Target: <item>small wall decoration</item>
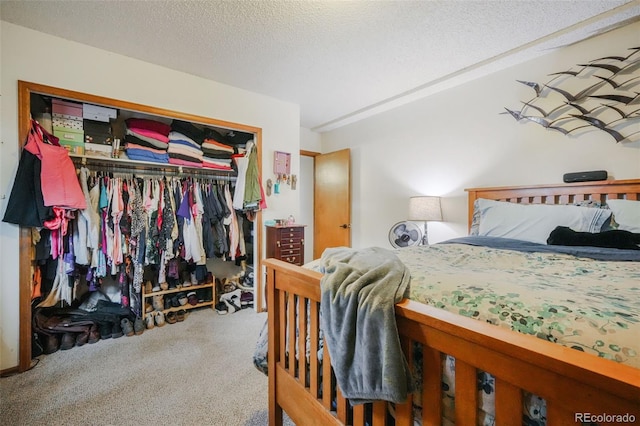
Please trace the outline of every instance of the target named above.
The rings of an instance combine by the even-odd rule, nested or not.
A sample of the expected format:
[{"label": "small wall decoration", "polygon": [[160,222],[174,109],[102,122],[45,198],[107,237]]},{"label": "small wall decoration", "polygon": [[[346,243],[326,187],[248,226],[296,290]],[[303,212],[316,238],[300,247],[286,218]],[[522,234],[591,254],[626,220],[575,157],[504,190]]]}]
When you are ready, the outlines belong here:
[{"label": "small wall decoration", "polygon": [[278,175],[290,175],[291,154],[289,153],[279,151],[275,151],[274,158],[274,173]]},{"label": "small wall decoration", "polygon": [[521,101],[522,107],[518,109],[505,108],[506,112],[518,121],[534,122],[549,130],[559,131],[565,135],[577,135],[580,131],[597,130],[605,132],[618,142],[625,142],[640,140],[640,57],[640,47],[632,47],[622,54],[602,57],[575,66],[569,69],[550,74],[551,80],[544,84],[528,81],[518,80],[516,81],[529,87],[535,92],[535,96],[527,101]]}]

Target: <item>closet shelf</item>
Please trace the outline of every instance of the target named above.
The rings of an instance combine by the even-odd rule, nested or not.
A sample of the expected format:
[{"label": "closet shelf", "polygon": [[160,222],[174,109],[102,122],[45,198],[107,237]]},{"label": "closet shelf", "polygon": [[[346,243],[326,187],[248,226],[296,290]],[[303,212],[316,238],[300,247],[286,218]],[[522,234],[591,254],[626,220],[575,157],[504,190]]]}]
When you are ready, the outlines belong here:
[{"label": "closet shelf", "polygon": [[144,318],[148,312],[154,312],[154,309],[148,310],[146,308],[146,299],[155,296],[163,296],[169,294],[174,294],[179,292],[183,292],[186,294],[189,292],[201,289],[211,289],[211,294],[212,300],[201,302],[195,305],[187,304],[176,307],[167,308],[162,310],[163,313],[174,312],[181,310],[189,310],[204,307],[210,307],[214,310],[217,298],[215,284],[215,278],[213,282],[197,285],[192,285],[184,287],[178,287],[154,292],[146,293],[143,285],[141,292],[143,302],[142,305],[142,317]]},{"label": "closet shelf", "polygon": [[177,307],[172,307],[167,309],[163,309],[162,312],[165,314],[171,312],[176,312],[182,310],[186,311],[189,310],[204,307],[209,307],[213,308],[213,305],[211,301],[204,301],[206,302],[199,303],[195,305],[188,304]]},{"label": "closet shelf", "polygon": [[188,292],[204,288],[208,288],[212,287],[212,283],[205,283],[207,284],[185,286],[163,290],[147,293],[145,293],[144,297],[149,297],[153,296],[160,295],[170,294],[178,292]]},{"label": "closet shelf", "polygon": [[147,173],[151,171],[169,173],[186,173],[207,176],[215,176],[216,178],[222,176],[232,180],[236,178],[236,170],[223,170],[194,167],[162,163],[116,158],[82,155],[69,153],[69,155],[76,165],[81,165],[96,166],[111,169],[116,172],[121,170],[132,171],[138,171],[142,173]]}]

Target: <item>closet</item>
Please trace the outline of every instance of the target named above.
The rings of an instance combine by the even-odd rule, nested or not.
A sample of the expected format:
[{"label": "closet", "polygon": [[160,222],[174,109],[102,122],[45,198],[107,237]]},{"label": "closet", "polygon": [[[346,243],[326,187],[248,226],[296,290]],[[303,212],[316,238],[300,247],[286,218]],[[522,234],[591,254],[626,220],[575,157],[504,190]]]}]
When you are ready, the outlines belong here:
[{"label": "closet", "polygon": [[[46,120],[53,102],[72,102],[93,106],[97,119],[102,114],[106,114],[113,130],[112,138],[122,140],[127,119],[155,120],[166,123],[178,121],[225,136],[229,140],[236,140],[239,146],[251,139],[255,145],[258,176],[261,176],[261,128],[234,123],[108,98],[33,83],[20,81],[18,85],[19,99],[19,143],[22,148],[30,129],[32,116]],[[182,164],[164,164],[120,158],[115,152],[93,152],[87,155],[81,150],[70,147],[70,155],[78,169],[85,168],[85,173],[89,173],[92,179],[99,179],[104,176],[128,182],[156,179],[166,183],[175,182],[197,185],[202,189],[217,185],[228,188],[236,183],[237,172],[233,170],[205,169]],[[31,302],[35,252],[32,242],[32,228],[20,227],[19,283],[20,295],[20,336],[19,371],[26,371],[31,366],[32,310]],[[255,209],[249,213],[251,221],[244,221],[244,231],[247,254],[243,257],[244,267],[248,266],[258,272],[258,263],[261,258],[262,220],[261,210]],[[198,302],[193,307],[213,306],[216,301],[215,284],[203,280],[196,284],[198,290],[210,290],[212,296]],[[259,312],[262,308],[262,290],[259,273],[255,273],[253,282],[255,306]],[[219,267],[222,275],[230,273],[224,269],[232,263],[222,255],[222,259],[214,259],[214,265],[209,269],[215,276]],[[143,290],[140,294],[143,314],[145,307],[145,299],[151,294]],[[163,295],[170,296],[177,291],[172,288],[160,290]],[[71,132],[64,140],[72,140],[79,137]],[[173,307],[168,306],[166,311],[174,311]],[[100,139],[100,132],[96,132],[96,139]],[[109,116],[115,111],[115,116]]]}]

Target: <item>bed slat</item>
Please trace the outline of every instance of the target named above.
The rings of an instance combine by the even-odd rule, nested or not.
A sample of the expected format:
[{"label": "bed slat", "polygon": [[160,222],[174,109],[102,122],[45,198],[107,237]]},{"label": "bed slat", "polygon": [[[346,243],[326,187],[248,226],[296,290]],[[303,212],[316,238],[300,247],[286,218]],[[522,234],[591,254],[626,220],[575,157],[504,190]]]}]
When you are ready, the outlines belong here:
[{"label": "bed slat", "polygon": [[284,368],[286,352],[286,338],[285,340],[286,332],[286,301],[284,292],[280,292],[278,293],[280,301],[279,307],[280,306],[279,314],[280,320],[280,333],[281,339],[279,339],[280,347],[279,357],[278,362],[282,363]]},{"label": "bed slat", "polygon": [[[412,394],[409,394],[406,402],[400,404],[396,404],[396,426],[410,426],[413,424],[412,417]],[[410,370],[413,369],[413,362],[414,364],[412,345],[413,347],[413,342],[409,339],[401,339],[401,346],[408,364]]]},{"label": "bed slat", "polygon": [[476,426],[477,422],[478,393],[477,392],[477,375],[476,368],[456,358],[455,367],[455,413],[456,425],[461,426]]},{"label": "bed slat", "polygon": [[442,355],[439,351],[427,346],[423,346],[423,378],[422,382],[423,386],[422,397],[422,422],[423,426],[433,426],[440,425],[442,420],[442,392],[441,388],[442,378],[442,366],[443,364]]},{"label": "bed slat", "polygon": [[361,425],[365,424],[365,407],[362,403],[358,405],[354,405],[353,408],[353,424],[356,425]]},{"label": "bed slat", "polygon": [[298,328],[299,332],[298,341],[298,375],[300,383],[305,387],[307,386],[307,382],[306,378],[307,370],[306,345],[307,327],[307,312],[306,307],[308,299],[298,296]]},{"label": "bed slat", "polygon": [[378,401],[373,403],[372,426],[387,426],[387,404],[384,402]]},{"label": "bed slat", "polygon": [[319,372],[318,358],[317,355],[319,347],[319,305],[316,301],[311,301],[310,312],[310,387],[311,395],[317,400],[319,396],[319,380],[318,376]]},{"label": "bed slat", "polygon": [[495,377],[495,416],[496,424],[500,425],[505,424],[516,424],[520,422],[522,417],[522,391],[517,387],[505,381]]},{"label": "bed slat", "polygon": [[288,358],[288,364],[287,369],[290,375],[295,376],[295,371],[296,361],[295,357],[296,347],[295,325],[296,323],[295,319],[296,315],[295,308],[295,295],[292,293],[288,293],[287,303],[288,321],[288,340],[287,344]]},{"label": "bed slat", "polygon": [[331,369],[330,362],[326,362],[330,359],[328,349],[326,344],[323,347],[322,380],[322,404],[326,410],[330,411],[332,409],[331,404],[332,395],[333,391],[332,387],[333,377],[332,379],[333,374]]},{"label": "bed slat", "polygon": [[345,424],[347,423],[347,401],[337,386],[336,388],[336,400],[337,416],[340,421]]}]

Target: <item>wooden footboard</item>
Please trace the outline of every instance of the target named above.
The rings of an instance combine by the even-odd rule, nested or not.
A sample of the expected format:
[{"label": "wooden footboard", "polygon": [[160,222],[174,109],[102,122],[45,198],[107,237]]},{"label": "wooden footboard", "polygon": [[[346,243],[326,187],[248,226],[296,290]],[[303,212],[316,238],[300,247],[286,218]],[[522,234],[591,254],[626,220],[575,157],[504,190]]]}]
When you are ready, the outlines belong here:
[{"label": "wooden footboard", "polygon": [[[522,425],[522,405],[523,391],[527,391],[546,399],[548,426],[578,424],[589,416],[606,416],[598,424],[622,424],[621,417],[640,422],[640,370],[603,359],[539,339],[407,300],[396,305],[396,315],[402,343],[410,365],[414,362],[411,347],[416,343],[422,345],[422,425],[440,425],[442,421],[441,360],[445,353],[456,358],[455,419],[457,425],[476,425],[478,411],[477,370],[491,373],[495,378],[495,409],[497,425]],[[268,259],[263,262],[267,270],[267,295],[269,338],[268,360],[269,376],[269,425],[281,425],[283,409],[297,425],[317,425],[340,424],[380,426],[391,424],[386,402],[351,406],[336,387],[326,347],[323,352],[323,363],[318,360],[319,337],[320,274],[275,259]],[[412,400],[395,407],[395,425],[413,426]],[[309,360],[305,356],[308,345],[310,354]]]}]

